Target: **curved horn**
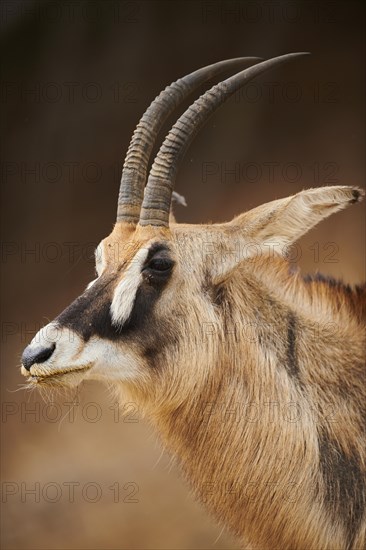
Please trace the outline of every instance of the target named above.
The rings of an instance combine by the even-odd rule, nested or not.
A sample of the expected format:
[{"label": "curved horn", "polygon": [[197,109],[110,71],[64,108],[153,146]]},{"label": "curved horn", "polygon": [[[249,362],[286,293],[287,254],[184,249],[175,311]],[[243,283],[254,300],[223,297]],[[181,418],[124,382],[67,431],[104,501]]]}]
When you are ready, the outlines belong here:
[{"label": "curved horn", "polygon": [[148,108],[140,120],[131,139],[124,163],[118,199],[117,222],[123,221],[133,223],[138,223],[147,175],[147,169],[152,149],[157,135],[165,121],[179,103],[202,84],[224,71],[234,69],[243,68],[260,60],[260,58],[251,57],[226,60],[201,68],[169,85],[155,99]]},{"label": "curved horn", "polygon": [[248,83],[251,79],[267,70],[279,65],[293,58],[309,54],[303,52],[284,55],[259,63],[237,74],[214,86],[192,104],[177,121],[165,139],[155,159],[150,172],[144,196],[139,223],[145,225],[168,226],[171,198],[178,167],[189,145],[198,131],[204,124],[212,113],[239,88]]}]

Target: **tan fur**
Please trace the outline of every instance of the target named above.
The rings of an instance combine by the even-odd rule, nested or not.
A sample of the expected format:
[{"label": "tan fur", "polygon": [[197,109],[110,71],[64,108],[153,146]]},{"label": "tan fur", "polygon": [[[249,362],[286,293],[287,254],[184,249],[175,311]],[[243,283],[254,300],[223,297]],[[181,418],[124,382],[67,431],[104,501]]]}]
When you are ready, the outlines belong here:
[{"label": "tan fur", "polygon": [[116,354],[131,353],[139,365],[139,376],[126,380],[113,378],[114,385],[139,404],[183,469],[196,494],[220,521],[256,549],[320,550],[361,549],[365,543],[365,473],[366,469],[365,446],[365,288],[349,289],[340,283],[313,279],[306,282],[298,271],[291,271],[285,255],[288,247],[318,222],[359,198],[360,190],[338,186],[311,190],[261,206],[225,224],[195,226],[171,223],[170,228],[141,227],[118,223],[109,237],[102,242],[105,269],[99,277],[115,276],[115,286],[139,249],[161,241],[168,244],[175,263],[173,273],[155,306],[148,331],[133,337],[127,344],[123,339],[113,344]]}]

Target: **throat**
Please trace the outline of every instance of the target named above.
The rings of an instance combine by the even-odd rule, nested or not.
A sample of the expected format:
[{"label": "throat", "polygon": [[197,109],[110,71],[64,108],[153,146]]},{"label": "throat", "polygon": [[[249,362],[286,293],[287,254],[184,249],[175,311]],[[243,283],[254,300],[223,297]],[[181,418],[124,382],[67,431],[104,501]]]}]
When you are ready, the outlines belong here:
[{"label": "throat", "polygon": [[[154,418],[153,422],[168,450],[173,454],[197,497],[213,514],[219,522],[223,522],[234,533],[253,544],[266,548],[273,525],[266,525],[262,518],[271,517],[280,497],[277,491],[291,483],[301,483],[302,479],[295,479],[291,462],[295,447],[303,447],[307,464],[315,462],[314,450],[303,442],[302,427],[295,423],[289,427],[275,421],[271,426],[271,433],[268,432],[269,421],[261,404],[271,401],[281,402],[280,394],[273,395],[273,378],[267,386],[258,387],[257,394],[254,385],[249,387],[244,377],[233,374],[239,365],[220,365],[220,370],[226,376],[207,384],[197,399],[191,399],[167,415]],[[256,364],[245,363],[248,370],[255,370]],[[295,513],[285,507],[285,514],[288,518]],[[284,547],[283,540],[273,540],[280,547]],[[296,401],[295,394],[288,399]],[[285,516],[278,521],[287,521]]]}]

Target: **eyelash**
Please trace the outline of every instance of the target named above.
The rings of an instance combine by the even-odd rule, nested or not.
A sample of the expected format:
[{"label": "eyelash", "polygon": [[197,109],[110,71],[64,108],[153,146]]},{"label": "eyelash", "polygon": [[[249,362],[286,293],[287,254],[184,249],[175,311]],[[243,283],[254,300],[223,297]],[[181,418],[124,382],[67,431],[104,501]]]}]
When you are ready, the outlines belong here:
[{"label": "eyelash", "polygon": [[170,259],[164,258],[153,258],[148,265],[147,268],[152,270],[154,271],[163,272],[161,273],[166,272],[172,269],[173,265],[173,263]]}]

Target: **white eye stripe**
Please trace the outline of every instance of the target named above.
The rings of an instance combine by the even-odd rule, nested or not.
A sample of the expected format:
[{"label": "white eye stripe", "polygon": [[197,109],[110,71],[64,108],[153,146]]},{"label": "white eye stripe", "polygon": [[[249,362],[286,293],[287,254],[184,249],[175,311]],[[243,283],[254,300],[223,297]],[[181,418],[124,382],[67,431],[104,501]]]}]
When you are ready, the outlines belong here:
[{"label": "white eye stripe", "polygon": [[140,249],[135,255],[125,273],[123,279],[118,285],[115,291],[111,307],[112,324],[121,326],[129,319],[134,305],[137,291],[142,281],[141,269],[148,255],[148,249]]}]

